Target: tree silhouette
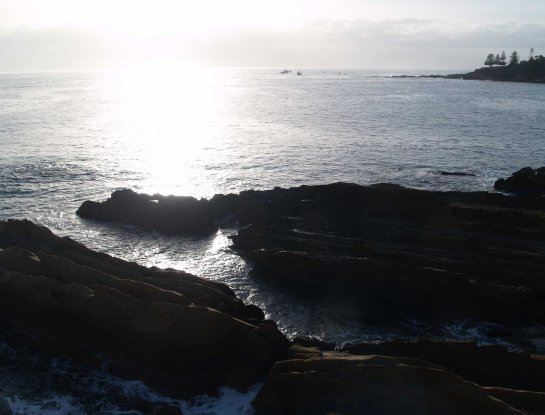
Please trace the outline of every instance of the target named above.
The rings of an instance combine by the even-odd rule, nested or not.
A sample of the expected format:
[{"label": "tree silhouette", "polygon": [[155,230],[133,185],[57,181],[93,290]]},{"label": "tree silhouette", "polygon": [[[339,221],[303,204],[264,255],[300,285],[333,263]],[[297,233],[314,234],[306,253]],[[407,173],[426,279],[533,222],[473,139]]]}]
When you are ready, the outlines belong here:
[{"label": "tree silhouette", "polygon": [[517,51],[513,51],[509,58],[508,64],[506,67],[506,55],[504,50],[501,54],[488,54],[484,63],[486,66],[464,75],[462,79],[474,79],[504,81],[534,82],[545,83],[545,57],[540,54],[536,54],[533,48],[530,48],[529,59],[523,61]]},{"label": "tree silhouette", "polygon": [[484,63],[484,64],[489,66],[490,67],[495,64],[495,58],[494,54],[489,54],[486,59]]},{"label": "tree silhouette", "polygon": [[506,65],[506,56],[505,51],[502,51],[502,53],[500,57],[500,65]]},{"label": "tree silhouette", "polygon": [[510,62],[509,65],[515,65],[519,63],[519,57],[517,51],[515,51],[511,54],[510,58]]},{"label": "tree silhouette", "polygon": [[494,60],[494,64],[499,65],[501,64],[500,55],[498,54],[497,53]]}]

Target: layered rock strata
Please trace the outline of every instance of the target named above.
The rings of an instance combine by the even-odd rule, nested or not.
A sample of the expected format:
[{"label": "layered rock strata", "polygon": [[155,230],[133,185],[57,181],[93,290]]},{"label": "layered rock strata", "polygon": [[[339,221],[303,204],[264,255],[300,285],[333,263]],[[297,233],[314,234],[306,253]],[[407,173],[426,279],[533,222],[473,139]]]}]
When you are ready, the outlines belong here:
[{"label": "layered rock strata", "polygon": [[59,238],[46,229],[26,221],[0,222],[0,322],[25,332],[33,343],[67,355],[79,357],[103,354],[116,366],[172,394],[186,397],[221,386],[229,386],[242,389],[266,376],[265,382],[253,403],[257,415],[282,414],[312,415],[341,414],[420,414],[424,415],[469,414],[545,415],[545,358],[527,353],[510,352],[499,346],[478,346],[474,343],[422,340],[348,345],[341,351],[333,351],[333,345],[310,338],[297,338],[289,349],[286,340],[271,322],[266,322],[259,308],[243,305],[225,285],[207,281],[179,271],[147,268],[92,251],[68,238]]},{"label": "layered rock strata", "polygon": [[257,382],[267,373],[273,362],[283,357],[288,342],[272,322],[264,320],[262,311],[257,307],[244,305],[227,286],[178,271],[144,267],[89,250],[71,239],[57,237],[47,229],[27,221],[0,221],[0,322],[28,333],[39,343],[60,353],[81,357],[101,354],[114,361],[130,375],[142,378],[154,386],[178,396],[191,396],[223,386],[243,389]]},{"label": "layered rock strata", "polygon": [[545,393],[493,387],[485,387],[469,381],[443,366],[421,359],[375,355],[358,356],[341,352],[321,351],[296,345],[290,349],[290,358],[274,365],[264,385],[253,402],[257,415],[281,414],[294,415],[316,415],[337,414],[350,415],[373,414],[455,415],[474,414],[536,415],[545,413]]},{"label": "layered rock strata", "polygon": [[217,229],[219,223],[228,219],[242,227],[233,238],[233,249],[253,263],[253,275],[265,279],[301,295],[337,304],[364,322],[383,321],[401,316],[426,320],[433,323],[459,319],[469,319],[514,324],[545,321],[545,198],[530,194],[509,196],[484,192],[441,192],[417,190],[386,184],[369,186],[338,183],[329,185],[242,192],[238,195],[216,195],[211,200],[141,195],[128,190],[115,192],[105,203],[85,202],[77,213],[84,217],[133,224],[170,233],[182,233]]},{"label": "layered rock strata", "polygon": [[381,355],[395,357],[404,357],[425,360],[442,366],[469,380],[485,386],[540,392],[545,392],[545,356],[519,351],[509,351],[500,345],[478,345],[472,341],[436,341],[428,339],[420,339],[413,341],[393,341],[377,343],[361,343],[344,347],[343,351],[358,355]]}]

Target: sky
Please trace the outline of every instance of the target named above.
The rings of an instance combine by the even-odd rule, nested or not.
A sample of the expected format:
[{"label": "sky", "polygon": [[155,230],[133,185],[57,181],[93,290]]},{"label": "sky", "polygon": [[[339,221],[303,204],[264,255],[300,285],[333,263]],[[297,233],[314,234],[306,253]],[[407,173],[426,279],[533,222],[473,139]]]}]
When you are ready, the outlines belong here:
[{"label": "sky", "polygon": [[545,54],[545,0],[381,0],[190,0],[0,0],[0,72],[112,69],[128,66],[174,62],[193,66],[326,68],[470,70],[481,66],[489,53],[518,51],[522,58],[526,58],[531,47],[539,54]]}]

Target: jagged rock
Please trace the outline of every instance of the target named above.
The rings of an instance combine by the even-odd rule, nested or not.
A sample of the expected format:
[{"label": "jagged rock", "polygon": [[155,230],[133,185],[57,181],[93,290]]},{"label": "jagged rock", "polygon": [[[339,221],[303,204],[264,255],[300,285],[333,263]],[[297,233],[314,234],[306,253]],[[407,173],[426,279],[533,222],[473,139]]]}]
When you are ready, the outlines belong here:
[{"label": "jagged rock", "polygon": [[[533,195],[508,196],[483,192],[436,192],[411,189],[385,184],[366,186],[343,183],[329,185],[242,192],[238,195],[217,195],[208,201],[199,200],[203,222],[216,224],[227,217],[243,226],[233,238],[233,249],[253,264],[252,275],[269,281],[302,296],[317,298],[341,314],[337,318],[354,318],[371,323],[394,319],[400,315],[427,321],[433,324],[456,319],[471,319],[514,324],[545,321],[545,215],[545,198]],[[115,205],[116,196],[87,210],[85,217],[101,218],[118,216],[118,221],[141,224],[143,219],[132,220],[145,206],[156,206],[149,217],[160,215],[162,199],[155,195],[133,195],[134,205],[126,204]],[[161,216],[161,231],[171,220],[174,225],[168,232],[181,230],[176,224],[183,220],[185,198],[170,198],[171,212]],[[188,218],[192,220],[198,214],[195,210]],[[154,197],[160,203],[149,203]]]},{"label": "jagged rock", "polygon": [[400,314],[432,322],[456,319],[471,319],[501,322],[545,321],[544,304],[545,283],[541,277],[545,271],[545,219],[542,214],[544,201],[527,196],[514,198],[484,193],[445,193],[420,191],[387,185],[364,187],[352,185],[332,185],[323,187],[290,189],[284,193],[300,196],[291,214],[283,216],[284,223],[254,223],[242,229],[233,238],[235,250],[253,263],[253,276],[267,279],[304,296],[318,297],[350,310],[364,321],[371,322],[391,319]]},{"label": "jagged rock", "polygon": [[545,195],[545,167],[534,169],[529,167],[525,167],[514,173],[509,177],[504,179],[502,178],[497,180],[494,185],[495,189],[515,193]]},{"label": "jagged rock", "polygon": [[479,346],[474,342],[450,341],[437,341],[425,339],[420,339],[415,341],[393,341],[378,343],[363,343],[347,346],[342,350],[352,354],[361,355],[379,354],[386,356],[415,358],[425,360],[443,366],[472,381],[485,386],[493,386],[534,391],[545,391],[545,356],[532,355],[527,352],[512,352],[498,345],[483,345]]},{"label": "jagged rock", "polygon": [[486,389],[465,380],[440,366],[418,359],[377,356],[357,356],[336,352],[324,352],[323,356],[306,359],[295,359],[275,363],[264,384],[253,403],[257,415],[289,414],[306,415],[321,415],[336,413],[345,415],[378,414],[428,415],[473,414],[518,415],[523,414],[497,398],[493,398]]},{"label": "jagged rock", "polygon": [[96,219],[137,225],[144,228],[153,229],[170,234],[203,234],[212,232],[218,228],[213,223],[212,216],[206,200],[198,200],[192,197],[179,197],[138,194],[129,189],[115,191],[105,203],[101,204],[90,201],[84,202],[76,213],[81,216]]},{"label": "jagged rock", "polygon": [[139,376],[157,387],[178,395],[190,396],[224,386],[244,389],[264,376],[274,361],[284,356],[288,342],[274,325],[269,324],[255,308],[245,306],[227,286],[199,278],[183,272],[151,269],[95,252],[67,238],[59,238],[46,229],[26,221],[0,222],[0,320],[32,334],[41,343],[68,355],[101,353],[124,364],[131,376]]}]

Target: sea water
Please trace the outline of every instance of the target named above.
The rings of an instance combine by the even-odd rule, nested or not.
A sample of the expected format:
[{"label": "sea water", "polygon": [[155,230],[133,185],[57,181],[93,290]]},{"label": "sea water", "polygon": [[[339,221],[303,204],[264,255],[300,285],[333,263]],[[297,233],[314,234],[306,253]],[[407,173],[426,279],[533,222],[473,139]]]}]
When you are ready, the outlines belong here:
[{"label": "sea water", "polygon": [[[148,266],[173,267],[228,284],[244,301],[261,306],[287,336],[311,335],[340,344],[362,340],[373,341],[418,335],[503,342],[487,333],[499,332],[486,323],[454,322],[439,330],[415,321],[400,321],[383,327],[354,324],[333,306],[299,299],[248,276],[251,266],[231,251],[229,237],[237,229],[222,229],[208,238],[167,236],[128,226],[99,223],[78,218],[74,212],[84,200],[105,200],[115,189],[130,188],[141,192],[209,197],[221,193],[342,181],[363,184],[389,182],[422,189],[451,190],[492,190],[493,181],[527,165],[537,167],[545,164],[545,85],[418,78],[391,78],[392,73],[349,70],[306,69],[300,77],[293,72],[282,76],[277,69],[204,69],[156,68],[152,70],[131,69],[115,72],[0,74],[0,219],[27,218],[48,227],[59,235],[71,237],[94,249]],[[25,408],[21,413],[50,410],[53,414],[92,411],[80,394],[52,388],[55,403],[39,397],[32,400],[22,382],[6,394],[15,408]],[[9,374],[4,360],[0,359],[0,376],[5,383]],[[542,344],[543,330],[533,327],[536,344]],[[440,171],[470,173],[465,176],[441,175]],[[104,405],[118,405],[105,398]],[[25,376],[23,365],[18,372]]]}]

